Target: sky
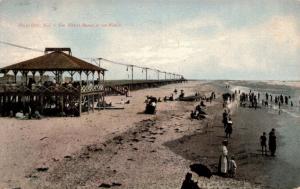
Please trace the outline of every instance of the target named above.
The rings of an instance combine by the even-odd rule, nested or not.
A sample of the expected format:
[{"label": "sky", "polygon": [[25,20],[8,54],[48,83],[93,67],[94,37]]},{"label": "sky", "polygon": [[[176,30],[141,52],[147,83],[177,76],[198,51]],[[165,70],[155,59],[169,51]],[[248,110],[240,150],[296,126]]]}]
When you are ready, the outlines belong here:
[{"label": "sky", "polygon": [[[159,0],[124,0],[120,1],[112,0],[89,0],[83,1],[71,0],[0,0],[0,41],[3,41],[42,50],[46,47],[71,47],[73,56],[81,58],[101,57],[120,62],[158,69],[181,74],[187,79],[222,79],[245,80],[300,80],[300,0]],[[0,67],[43,55],[43,53],[13,47],[0,43]],[[125,79],[130,77],[130,73],[126,67],[113,65],[107,62],[102,61],[101,66],[109,70],[106,75],[108,79]],[[136,79],[144,77],[145,71],[135,69],[134,74]],[[157,78],[156,71],[149,72],[149,77]]]}]

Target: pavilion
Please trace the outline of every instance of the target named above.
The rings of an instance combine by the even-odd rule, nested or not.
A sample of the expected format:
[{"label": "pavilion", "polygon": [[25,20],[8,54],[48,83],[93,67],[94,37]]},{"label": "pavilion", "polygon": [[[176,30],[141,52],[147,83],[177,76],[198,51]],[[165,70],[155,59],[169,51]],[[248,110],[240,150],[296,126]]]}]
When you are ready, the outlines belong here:
[{"label": "pavilion", "polygon": [[14,81],[9,83],[0,84],[0,114],[3,116],[13,116],[20,111],[26,114],[31,114],[37,112],[43,115],[64,116],[80,116],[82,112],[94,111],[95,105],[99,105],[104,102],[104,76],[106,70],[97,66],[80,59],[73,56],[70,48],[45,48],[45,54],[41,56],[8,66],[1,68],[0,72],[6,76],[14,77]]}]

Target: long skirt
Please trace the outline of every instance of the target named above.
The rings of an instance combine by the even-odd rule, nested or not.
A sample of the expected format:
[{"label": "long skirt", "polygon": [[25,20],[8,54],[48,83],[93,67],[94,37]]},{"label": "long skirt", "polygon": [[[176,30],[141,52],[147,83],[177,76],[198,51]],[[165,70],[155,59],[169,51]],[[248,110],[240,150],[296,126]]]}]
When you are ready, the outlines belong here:
[{"label": "long skirt", "polygon": [[228,161],[228,157],[223,155],[221,155],[219,159],[218,173],[219,172],[221,174],[227,174],[228,170],[228,165],[229,165]]}]

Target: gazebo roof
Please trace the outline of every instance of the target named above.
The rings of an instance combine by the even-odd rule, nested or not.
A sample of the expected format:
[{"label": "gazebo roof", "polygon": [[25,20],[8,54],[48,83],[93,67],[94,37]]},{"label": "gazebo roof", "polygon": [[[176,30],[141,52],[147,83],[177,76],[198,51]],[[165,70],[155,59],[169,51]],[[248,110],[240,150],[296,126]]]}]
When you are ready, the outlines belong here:
[{"label": "gazebo roof", "polygon": [[5,67],[0,69],[1,72],[14,71],[102,71],[106,71],[106,69],[101,68],[85,61],[75,57],[67,54],[61,51],[55,51],[48,54],[24,61],[8,66]]}]

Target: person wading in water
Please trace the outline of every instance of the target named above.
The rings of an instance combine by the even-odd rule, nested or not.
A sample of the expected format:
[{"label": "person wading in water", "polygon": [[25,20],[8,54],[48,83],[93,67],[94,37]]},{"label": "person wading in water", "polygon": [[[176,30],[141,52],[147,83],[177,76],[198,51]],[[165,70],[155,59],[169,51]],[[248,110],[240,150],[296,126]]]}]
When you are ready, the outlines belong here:
[{"label": "person wading in water", "polygon": [[261,147],[262,151],[262,155],[267,155],[267,139],[266,134],[264,131],[263,134],[260,138]]},{"label": "person wading in water", "polygon": [[269,134],[269,149],[271,153],[271,156],[275,156],[276,148],[276,140],[275,129],[273,128]]}]

